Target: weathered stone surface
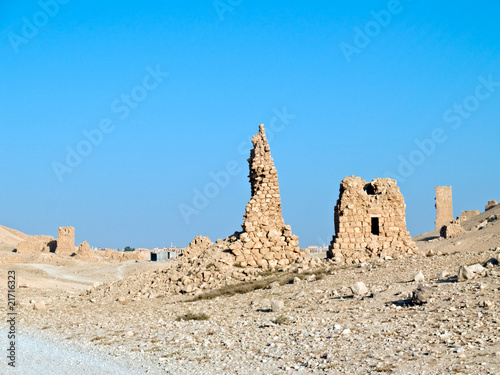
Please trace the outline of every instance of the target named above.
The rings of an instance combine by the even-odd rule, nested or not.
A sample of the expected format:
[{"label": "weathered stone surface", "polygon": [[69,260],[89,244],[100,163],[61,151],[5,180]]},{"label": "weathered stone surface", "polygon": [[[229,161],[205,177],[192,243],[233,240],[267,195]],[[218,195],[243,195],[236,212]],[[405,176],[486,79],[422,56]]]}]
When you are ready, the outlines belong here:
[{"label": "weathered stone surface", "polygon": [[420,285],[419,285],[417,289],[413,291],[411,301],[413,305],[421,305],[429,302],[430,298],[431,298],[432,290],[431,288]]},{"label": "weathered stone surface", "polygon": [[17,244],[16,249],[17,249],[17,253],[22,254],[37,254],[43,252],[49,252],[55,250],[55,242],[52,237],[44,238],[45,239],[39,238],[34,237],[27,240],[24,240]]},{"label": "weathered stone surface", "polygon": [[[183,254],[186,257],[190,257],[194,256],[198,254],[213,244],[209,237],[203,236],[196,236],[186,248],[184,249]],[[235,250],[238,249],[235,246]]]},{"label": "weathered stone surface", "polygon": [[57,245],[55,253],[61,255],[72,255],[75,251],[75,228],[69,226],[67,227],[59,227],[58,232]]},{"label": "weathered stone surface", "polygon": [[469,280],[474,278],[474,272],[467,266],[460,266],[459,268],[457,277],[458,281],[462,281]]},{"label": "weathered stone surface", "polygon": [[453,212],[452,197],[452,187],[444,186],[438,186],[435,188],[436,192],[436,205],[435,203],[436,211],[436,220],[435,224],[438,232],[443,226],[448,224],[454,220]]},{"label": "weathered stone surface", "polygon": [[340,186],[340,195],[335,208],[335,233],[327,254],[328,258],[335,258],[336,261],[350,264],[355,263],[362,263],[372,258],[388,256],[398,253],[403,254],[407,253],[411,254],[417,248],[406,228],[404,199],[395,180],[384,178],[375,179],[370,183],[359,177],[345,177]]},{"label": "weathered stone surface", "polygon": [[[265,133],[264,125],[259,125],[259,131],[252,139],[253,146],[249,160],[249,176],[251,187],[251,199],[247,205],[242,226],[243,232],[236,233],[227,239],[229,248],[236,257],[235,264],[242,266],[260,267],[264,268],[280,266],[285,266],[303,257],[298,244],[298,237],[292,234],[291,227],[285,224],[282,216],[281,203],[277,172],[270,152],[270,148]],[[248,253],[242,252],[240,249],[252,250]]]},{"label": "weathered stone surface", "polygon": [[350,287],[354,295],[363,296],[367,295],[369,292],[369,290],[363,282],[356,282]]},{"label": "weathered stone surface", "polygon": [[460,224],[457,220],[443,226],[440,231],[440,233],[441,237],[448,238],[453,237],[465,232],[464,228]]}]

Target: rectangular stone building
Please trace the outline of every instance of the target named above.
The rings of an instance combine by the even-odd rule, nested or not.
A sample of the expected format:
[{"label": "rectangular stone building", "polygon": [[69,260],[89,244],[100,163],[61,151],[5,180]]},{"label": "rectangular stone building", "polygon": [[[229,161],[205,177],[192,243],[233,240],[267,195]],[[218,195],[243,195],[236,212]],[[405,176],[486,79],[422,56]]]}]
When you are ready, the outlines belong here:
[{"label": "rectangular stone building", "polygon": [[416,246],[406,228],[404,199],[397,185],[396,181],[388,178],[380,178],[368,183],[363,178],[351,176],[343,179],[340,188],[340,195],[335,208],[335,233],[328,252],[328,258],[334,258],[340,262],[353,263],[364,262],[371,258],[382,256],[408,253],[412,254]]}]

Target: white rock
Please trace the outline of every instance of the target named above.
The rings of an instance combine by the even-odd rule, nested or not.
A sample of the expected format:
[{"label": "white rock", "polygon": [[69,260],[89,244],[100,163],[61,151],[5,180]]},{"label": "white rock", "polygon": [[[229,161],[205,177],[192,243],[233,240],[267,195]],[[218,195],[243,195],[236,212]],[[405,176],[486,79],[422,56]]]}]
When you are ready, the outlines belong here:
[{"label": "white rock", "polygon": [[475,264],[468,267],[469,269],[470,270],[475,273],[482,273],[485,269],[482,265],[478,264]]},{"label": "white rock", "polygon": [[282,310],[284,306],[284,301],[282,300],[271,300],[271,310],[274,312],[278,312]]},{"label": "white rock", "polygon": [[450,274],[446,271],[441,271],[441,272],[437,274],[437,278],[440,279],[444,279],[448,277],[449,275]]},{"label": "white rock", "polygon": [[366,286],[363,282],[355,282],[351,287],[351,289],[354,295],[364,296],[368,294],[369,292],[368,288]]},{"label": "white rock", "polygon": [[415,274],[414,279],[415,282],[420,283],[425,281],[425,277],[423,273],[420,270],[419,272]]},{"label": "white rock", "polygon": [[458,281],[463,281],[472,279],[474,276],[474,272],[467,266],[460,266],[459,268],[457,277]]}]

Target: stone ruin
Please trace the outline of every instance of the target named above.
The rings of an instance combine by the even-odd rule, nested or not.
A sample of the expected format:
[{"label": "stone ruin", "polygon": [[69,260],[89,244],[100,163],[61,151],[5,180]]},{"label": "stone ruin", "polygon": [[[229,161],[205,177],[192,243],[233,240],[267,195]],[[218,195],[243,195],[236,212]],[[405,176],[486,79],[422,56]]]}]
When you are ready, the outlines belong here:
[{"label": "stone ruin", "polygon": [[205,249],[213,244],[209,237],[203,236],[196,236],[186,248],[184,248],[183,252],[183,256],[187,257],[191,257],[196,255],[203,251]]},{"label": "stone ruin", "polygon": [[37,254],[43,252],[53,252],[56,247],[56,242],[54,238],[49,236],[29,236],[29,238],[20,242],[16,246],[16,252],[19,254]]},{"label": "stone ruin", "polygon": [[454,237],[460,234],[465,232],[465,229],[462,227],[460,219],[456,219],[446,225],[444,225],[440,230],[440,236],[444,238],[449,238]]},{"label": "stone ruin", "polygon": [[75,251],[75,228],[68,226],[66,227],[59,227],[58,230],[57,245],[55,253],[59,255],[72,255]]},{"label": "stone ruin", "polygon": [[488,200],[488,204],[485,207],[485,211],[486,211],[498,205],[499,203],[495,200],[490,200],[489,202]]},{"label": "stone ruin", "polygon": [[461,212],[461,216],[457,217],[457,219],[460,223],[468,220],[476,216],[480,215],[480,211],[478,210],[466,210],[468,211],[463,211]]},{"label": "stone ruin", "polygon": [[365,262],[372,258],[403,254],[413,254],[416,249],[416,245],[412,240],[410,235],[406,228],[404,199],[395,180],[387,178],[378,178],[369,183],[359,177],[345,177],[340,186],[340,196],[335,207],[335,233],[327,253],[327,258],[333,258],[336,262],[351,264]]},{"label": "stone ruin", "polygon": [[291,227],[285,224],[282,216],[281,203],[277,172],[270,152],[270,148],[266,137],[264,125],[260,124],[258,133],[252,139],[253,146],[249,160],[249,176],[251,187],[251,197],[243,217],[242,232],[237,232],[226,240],[232,253],[236,258],[235,264],[244,267],[260,267],[264,268],[280,266],[285,266],[303,257],[298,244],[298,237],[292,234]]},{"label": "stone ruin", "polygon": [[435,202],[436,212],[435,230],[441,231],[442,227],[454,221],[452,199],[452,187],[442,186],[435,187],[436,193]]}]

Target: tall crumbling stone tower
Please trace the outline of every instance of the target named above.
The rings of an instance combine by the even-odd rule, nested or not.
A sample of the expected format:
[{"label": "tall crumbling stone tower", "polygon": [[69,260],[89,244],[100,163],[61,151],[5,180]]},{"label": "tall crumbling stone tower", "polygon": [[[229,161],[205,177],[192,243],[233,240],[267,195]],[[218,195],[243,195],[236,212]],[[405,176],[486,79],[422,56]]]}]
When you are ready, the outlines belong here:
[{"label": "tall crumbling stone tower", "polygon": [[231,236],[229,248],[236,257],[236,264],[255,267],[259,266],[265,268],[279,266],[285,266],[302,257],[298,243],[298,237],[292,234],[291,227],[285,224],[282,216],[281,203],[277,172],[270,152],[270,148],[265,133],[264,125],[259,125],[259,132],[252,138],[253,148],[248,160],[250,172],[249,176],[251,187],[251,199],[247,205],[242,226],[243,231]]},{"label": "tall crumbling stone tower", "polygon": [[57,254],[66,255],[70,255],[75,253],[75,227],[59,227],[58,231],[57,244],[55,252]]},{"label": "tall crumbling stone tower", "polygon": [[450,223],[454,220],[453,212],[452,197],[452,187],[442,186],[435,187],[436,191],[436,201],[435,205],[436,209],[436,218],[435,225],[437,231],[440,231],[442,227]]},{"label": "tall crumbling stone tower", "polygon": [[396,181],[388,178],[380,178],[368,183],[363,178],[351,176],[343,179],[340,188],[340,195],[335,208],[335,234],[328,251],[327,256],[348,264],[364,262],[371,258],[382,256],[408,253],[412,253],[416,246],[406,228],[404,199],[397,185]]}]

